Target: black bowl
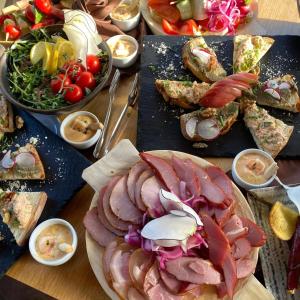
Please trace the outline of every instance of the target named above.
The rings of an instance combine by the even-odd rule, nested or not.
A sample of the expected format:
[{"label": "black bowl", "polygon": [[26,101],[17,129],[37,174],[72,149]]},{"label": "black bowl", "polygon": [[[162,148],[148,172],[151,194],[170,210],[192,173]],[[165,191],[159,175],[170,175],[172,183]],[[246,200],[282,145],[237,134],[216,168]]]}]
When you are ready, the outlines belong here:
[{"label": "black bowl", "polygon": [[[100,82],[93,91],[84,97],[80,102],[73,104],[68,104],[64,107],[53,109],[44,110],[30,107],[19,101],[19,100],[11,91],[9,85],[8,75],[9,67],[9,61],[7,53],[3,54],[0,61],[0,89],[8,101],[20,108],[29,111],[37,113],[46,114],[50,114],[69,113],[78,110],[84,106],[92,100],[105,86],[110,76],[112,69],[112,57],[111,52],[106,42],[104,41],[98,45],[99,49],[105,51],[108,55],[107,72],[103,77]],[[62,30],[62,25],[53,25],[44,28],[49,35],[60,32],[62,36],[65,36]],[[27,40],[31,38],[30,33],[23,36],[20,40]]]}]

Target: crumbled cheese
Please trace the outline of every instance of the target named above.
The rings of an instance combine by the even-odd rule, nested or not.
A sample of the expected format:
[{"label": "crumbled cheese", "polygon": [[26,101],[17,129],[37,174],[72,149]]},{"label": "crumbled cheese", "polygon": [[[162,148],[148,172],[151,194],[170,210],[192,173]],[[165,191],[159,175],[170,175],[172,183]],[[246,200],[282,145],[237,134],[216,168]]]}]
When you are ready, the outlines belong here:
[{"label": "crumbled cheese", "polygon": [[38,141],[38,136],[36,137],[30,137],[29,142],[30,144],[35,145],[37,144],[39,140]]}]

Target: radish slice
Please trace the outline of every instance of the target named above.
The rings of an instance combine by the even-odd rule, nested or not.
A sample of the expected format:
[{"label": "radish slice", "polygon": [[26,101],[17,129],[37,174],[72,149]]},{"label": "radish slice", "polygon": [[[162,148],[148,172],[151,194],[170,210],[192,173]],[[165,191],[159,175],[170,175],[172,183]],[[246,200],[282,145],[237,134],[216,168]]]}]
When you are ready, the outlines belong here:
[{"label": "radish slice", "polygon": [[189,119],[186,123],[186,132],[189,137],[192,138],[194,137],[196,131],[196,127],[198,122],[198,119],[196,118],[193,118]]},{"label": "radish slice", "polygon": [[1,164],[3,168],[8,169],[12,168],[13,167],[15,163],[13,159],[12,161],[11,154],[11,150],[9,150],[4,156],[2,160],[1,159]]},{"label": "radish slice", "polygon": [[207,140],[212,140],[218,137],[220,133],[220,129],[218,126],[217,122],[213,119],[205,119],[201,121],[200,121],[197,126],[197,130],[198,134],[202,139]]},{"label": "radish slice", "polygon": [[265,89],[264,92],[270,95],[274,98],[278,100],[280,100],[280,96],[278,92],[275,90],[271,88],[267,88],[269,89]]},{"label": "radish slice", "polygon": [[278,88],[281,90],[282,89],[290,89],[291,87],[291,85],[290,84],[286,82],[282,82],[279,86]]},{"label": "radish slice", "polygon": [[211,55],[205,51],[204,51],[199,48],[195,48],[191,50],[192,54],[200,59],[203,64],[208,65],[210,61]]},{"label": "radish slice", "polygon": [[16,163],[19,168],[24,169],[32,169],[34,167],[35,163],[35,158],[31,153],[27,152],[22,152],[16,156]]}]

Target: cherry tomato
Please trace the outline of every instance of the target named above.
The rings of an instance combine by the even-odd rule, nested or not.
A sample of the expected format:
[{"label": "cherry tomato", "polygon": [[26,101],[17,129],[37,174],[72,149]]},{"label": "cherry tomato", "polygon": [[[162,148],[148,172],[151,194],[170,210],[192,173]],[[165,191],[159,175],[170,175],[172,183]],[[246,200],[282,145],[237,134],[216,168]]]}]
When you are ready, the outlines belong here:
[{"label": "cherry tomato", "polygon": [[162,27],[165,33],[169,34],[170,35],[178,35],[179,33],[179,31],[176,25],[169,23],[168,20],[164,19],[162,21]]},{"label": "cherry tomato", "polygon": [[57,94],[62,88],[62,86],[65,87],[70,85],[71,83],[71,81],[69,77],[64,74],[59,74],[54,78],[52,79],[50,85],[52,90],[54,94]]},{"label": "cherry tomato", "polygon": [[25,16],[27,20],[34,24],[35,22],[35,16],[34,9],[32,5],[28,5],[26,8],[25,12]]},{"label": "cherry tomato", "polygon": [[207,31],[208,31],[208,28],[209,18],[206,19],[197,21],[198,25],[200,25],[202,30]]},{"label": "cherry tomato", "polygon": [[12,15],[1,15],[0,18],[0,26],[2,26],[4,24],[5,20],[9,19],[12,20],[14,19]]},{"label": "cherry tomato", "polygon": [[80,74],[81,75],[77,78],[76,83],[76,84],[82,88],[82,89],[87,88],[91,90],[95,87],[96,83],[96,82],[92,73],[87,71],[85,71]]},{"label": "cherry tomato", "polygon": [[20,29],[13,20],[9,19],[6,19],[4,22],[4,32],[6,33],[7,37],[13,40],[15,40],[19,38],[21,34],[21,30]]},{"label": "cherry tomato", "polygon": [[180,20],[181,16],[179,11],[176,6],[172,5],[170,5],[170,0],[149,0],[148,3],[149,7],[161,18],[165,19],[169,22],[173,24]]},{"label": "cherry tomato", "polygon": [[41,12],[45,14],[49,14],[51,13],[52,5],[51,1],[49,0],[34,0],[34,4],[37,9]]},{"label": "cherry tomato", "polygon": [[82,88],[75,84],[71,84],[64,88],[66,91],[64,98],[67,101],[71,103],[76,103],[80,101],[83,97],[83,93]]},{"label": "cherry tomato", "polygon": [[87,67],[87,71],[91,72],[91,73],[95,74],[99,72],[100,72],[101,68],[101,64],[100,60],[98,56],[92,54],[88,54],[86,60]]},{"label": "cherry tomato", "polygon": [[80,75],[84,70],[85,72],[85,67],[79,62],[73,61],[64,65],[63,69],[67,72],[68,76],[70,77],[73,82],[77,81],[76,80]]},{"label": "cherry tomato", "polygon": [[179,30],[180,34],[185,35],[195,35],[199,32],[199,28],[195,20],[191,19],[190,20],[186,20],[181,23],[179,27]]}]

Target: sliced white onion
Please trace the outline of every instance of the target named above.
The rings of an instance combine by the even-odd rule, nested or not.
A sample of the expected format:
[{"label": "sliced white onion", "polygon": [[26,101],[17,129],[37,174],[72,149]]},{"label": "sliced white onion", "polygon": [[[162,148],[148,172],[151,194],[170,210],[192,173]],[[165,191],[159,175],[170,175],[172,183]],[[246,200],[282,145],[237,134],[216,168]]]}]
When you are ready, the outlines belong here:
[{"label": "sliced white onion", "polygon": [[194,117],[192,118],[191,118],[187,121],[185,127],[186,125],[186,132],[189,137],[192,138],[195,136],[196,128],[198,121],[199,120],[195,117]]},{"label": "sliced white onion", "polygon": [[2,160],[1,159],[1,164],[3,168],[8,169],[12,168],[13,167],[15,163],[13,159],[12,161],[11,154],[11,150],[9,150],[4,156]]},{"label": "sliced white onion", "polygon": [[173,247],[181,245],[181,241],[175,240],[155,240],[155,244],[162,247]]},{"label": "sliced white onion", "polygon": [[218,137],[220,133],[220,128],[219,128],[217,123],[216,120],[212,119],[206,119],[199,121],[199,122],[197,126],[197,132],[200,137],[205,140],[212,140]]},{"label": "sliced white onion", "polygon": [[205,51],[204,51],[199,48],[195,48],[191,50],[192,54],[200,59],[202,63],[206,65],[209,64],[211,56],[210,54]]},{"label": "sliced white onion", "polygon": [[290,89],[291,87],[291,85],[290,84],[286,82],[282,82],[279,86],[278,88],[281,90],[282,89]]},{"label": "sliced white onion", "polygon": [[31,153],[27,152],[20,152],[16,157],[16,163],[19,168],[24,169],[32,169],[35,165],[35,158]]},{"label": "sliced white onion", "polygon": [[278,100],[280,100],[280,96],[278,92],[276,90],[269,88],[267,89],[265,89],[264,92],[270,95],[274,98]]}]

